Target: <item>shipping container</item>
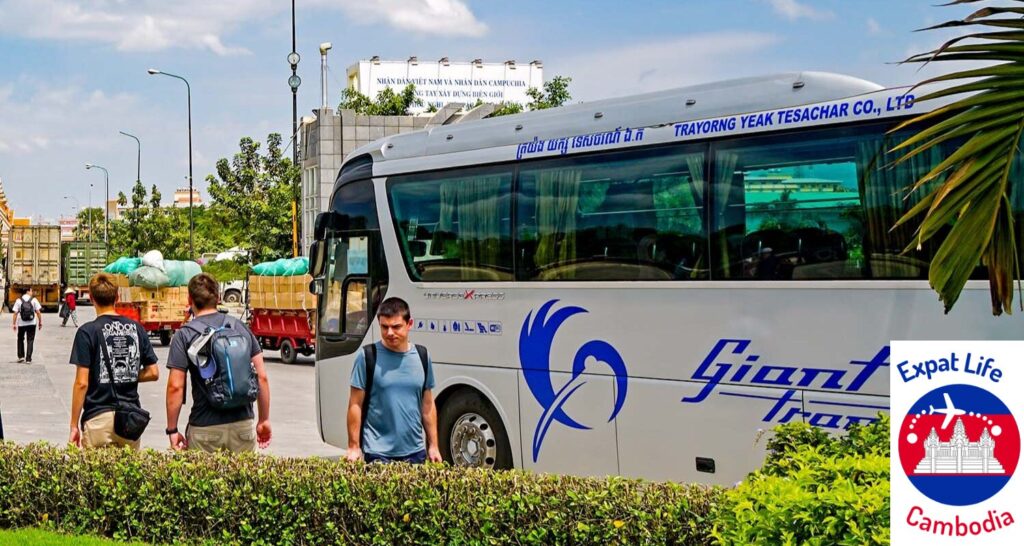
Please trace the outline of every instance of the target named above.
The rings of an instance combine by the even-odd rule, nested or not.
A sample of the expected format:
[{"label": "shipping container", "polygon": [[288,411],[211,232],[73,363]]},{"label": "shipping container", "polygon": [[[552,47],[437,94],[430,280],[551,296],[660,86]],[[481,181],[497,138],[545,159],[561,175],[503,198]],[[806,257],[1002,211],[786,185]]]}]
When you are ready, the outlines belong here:
[{"label": "shipping container", "polygon": [[63,282],[67,288],[74,290],[78,298],[88,299],[88,283],[92,276],[102,271],[106,264],[107,255],[104,243],[100,242],[74,241],[63,244],[63,255],[64,271]]},{"label": "shipping container", "polygon": [[14,226],[10,229],[7,242],[6,291],[7,302],[11,305],[29,286],[35,290],[35,296],[46,310],[56,310],[60,297],[61,265],[60,226]]}]

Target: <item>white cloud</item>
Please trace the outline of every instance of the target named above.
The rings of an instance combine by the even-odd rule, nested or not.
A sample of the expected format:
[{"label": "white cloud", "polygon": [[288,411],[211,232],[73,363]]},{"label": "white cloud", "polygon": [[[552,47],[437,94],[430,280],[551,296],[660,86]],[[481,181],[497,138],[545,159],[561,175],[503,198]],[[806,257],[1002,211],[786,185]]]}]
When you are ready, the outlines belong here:
[{"label": "white cloud", "polygon": [[820,10],[809,5],[802,3],[797,0],[766,0],[776,13],[792,21],[804,18],[814,20],[826,20],[835,17],[833,12],[826,10]]},{"label": "white cloud", "polygon": [[590,54],[559,59],[555,57],[545,65],[547,78],[556,74],[574,77],[570,89],[575,100],[592,100],[658,90],[764,73],[765,69],[757,56],[780,40],[772,34],[744,32],[717,32],[628,46],[620,49],[600,50]]},{"label": "white cloud", "polygon": [[[65,0],[0,0],[0,33],[40,39],[75,40],[107,44],[121,51],[157,51],[173,48],[204,49],[221,56],[249,53],[245,48],[224,43],[225,36],[235,32],[246,22],[289,15],[290,8],[287,2],[267,0]],[[301,9],[340,10],[360,24],[385,24],[399,29],[434,35],[479,37],[487,33],[487,26],[476,18],[464,0],[308,0]]]},{"label": "white cloud", "polygon": [[476,18],[464,0],[341,0],[332,0],[321,4],[339,6],[350,16],[362,23],[367,24],[385,22],[399,29],[413,31],[418,33],[454,36],[480,37],[487,33],[488,27]]},{"label": "white cloud", "polygon": [[880,23],[876,19],[869,17],[866,22],[867,29],[869,34],[874,35],[880,34],[882,30]]}]

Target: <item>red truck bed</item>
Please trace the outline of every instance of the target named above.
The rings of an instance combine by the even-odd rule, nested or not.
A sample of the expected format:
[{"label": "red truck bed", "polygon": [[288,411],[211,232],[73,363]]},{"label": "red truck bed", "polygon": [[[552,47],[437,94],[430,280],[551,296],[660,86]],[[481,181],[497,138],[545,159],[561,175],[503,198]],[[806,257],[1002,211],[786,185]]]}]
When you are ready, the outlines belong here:
[{"label": "red truck bed", "polygon": [[249,321],[249,328],[259,341],[263,348],[269,350],[280,350],[282,361],[289,364],[295,362],[297,352],[308,356],[315,352],[315,311],[299,310],[279,310],[255,308],[250,310]]}]

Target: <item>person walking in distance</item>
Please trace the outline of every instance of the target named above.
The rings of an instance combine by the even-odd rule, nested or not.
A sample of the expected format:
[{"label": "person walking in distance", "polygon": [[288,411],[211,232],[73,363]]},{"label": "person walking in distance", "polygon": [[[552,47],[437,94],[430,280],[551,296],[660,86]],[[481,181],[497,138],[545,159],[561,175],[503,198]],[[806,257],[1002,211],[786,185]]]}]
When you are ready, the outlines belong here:
[{"label": "person walking in distance", "polygon": [[115,426],[115,411],[126,406],[141,408],[137,383],[157,381],[159,376],[156,355],[147,333],[140,323],[117,314],[114,309],[118,292],[113,276],[99,272],[89,281],[89,288],[96,312],[95,320],[85,323],[76,333],[70,361],[77,369],[73,388],[69,443],[81,447],[128,446],[137,450],[140,446],[140,440],[120,436]]},{"label": "person walking in distance", "polygon": [[12,309],[13,318],[12,327],[17,333],[17,361],[31,363],[32,359],[34,342],[37,331],[42,329],[42,321],[41,306],[38,300],[34,297],[31,286],[24,293],[15,303]]},{"label": "person walking in distance", "polygon": [[77,307],[77,297],[74,290],[68,288],[65,292],[63,298],[66,311],[62,323],[62,327],[66,326],[68,319],[70,318],[77,329],[78,326],[76,309]]},{"label": "person walking in distance", "polygon": [[377,316],[381,331],[381,341],[364,347],[356,356],[352,371],[347,421],[349,439],[346,457],[349,461],[424,463],[428,459],[432,462],[442,462],[437,437],[437,416],[432,391],[435,384],[431,361],[425,347],[409,343],[408,337],[413,322],[408,305],[402,298],[386,298],[381,304]]},{"label": "person walking in distance", "polygon": [[[195,317],[181,327],[171,342],[167,365],[169,372],[166,394],[167,432],[172,450],[197,449],[205,451],[227,450],[232,452],[253,451],[258,444],[260,448],[268,447],[271,440],[269,381],[265,370],[261,346],[246,325],[234,317],[218,312],[219,286],[215,278],[207,274],[200,274],[191,279],[188,286],[188,300]],[[184,397],[186,376],[190,377],[193,402],[185,435],[178,430],[178,420]],[[258,419],[254,420],[253,402],[258,407]]]}]

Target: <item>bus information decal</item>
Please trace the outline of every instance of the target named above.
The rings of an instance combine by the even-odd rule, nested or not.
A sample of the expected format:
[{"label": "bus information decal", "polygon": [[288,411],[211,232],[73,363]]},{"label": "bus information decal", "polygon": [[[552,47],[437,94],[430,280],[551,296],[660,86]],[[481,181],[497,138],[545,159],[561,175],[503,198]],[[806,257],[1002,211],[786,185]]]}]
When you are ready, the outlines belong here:
[{"label": "bus information decal", "polygon": [[502,335],[503,331],[502,323],[498,321],[466,320],[436,319],[422,318],[414,318],[412,331],[417,331],[430,333],[451,334],[486,335]]},{"label": "bus information decal", "polygon": [[[734,339],[720,339],[690,378],[706,383],[696,396],[681,398],[683,403],[702,403],[715,391],[724,396],[771,400],[776,402],[761,420],[768,423],[786,423],[796,419],[806,419],[809,424],[823,428],[846,429],[857,422],[862,424],[876,420],[878,411],[888,411],[888,405],[837,402],[809,399],[803,406],[798,391],[824,393],[858,393],[880,368],[889,367],[889,346],[884,346],[869,360],[850,360],[850,364],[863,367],[852,378],[847,376],[850,370],[839,368],[790,366],[758,363],[762,355],[749,353],[752,340]],[[729,391],[729,387],[738,385],[786,388],[785,392],[779,396]],[[830,412],[816,412],[812,406],[830,406]]]},{"label": "bus information decal", "polygon": [[613,421],[623,406],[627,392],[628,380],[626,365],[617,350],[607,342],[600,340],[592,340],[585,343],[578,349],[573,360],[571,378],[556,391],[552,381],[550,354],[555,335],[562,324],[569,318],[578,314],[589,313],[585,309],[575,306],[562,307],[547,316],[559,299],[553,299],[541,305],[534,318],[532,310],[524,321],[519,340],[519,358],[524,377],[531,392],[543,410],[534,432],[532,450],[533,461],[537,462],[544,439],[553,421],[578,430],[588,430],[592,427],[580,423],[567,414],[563,406],[573,394],[587,383],[586,364],[588,358],[593,358],[600,364],[608,365],[615,378],[615,395],[614,406],[608,421]]},{"label": "bus information decal", "polygon": [[488,291],[472,289],[464,290],[438,290],[424,291],[423,295],[425,299],[430,300],[453,301],[504,301],[506,296],[505,292],[495,291]]},{"label": "bus information decal", "polygon": [[619,128],[590,134],[542,139],[535,137],[531,140],[516,145],[515,160],[531,157],[565,155],[571,152],[612,147],[627,147],[642,143],[656,143],[792,128],[803,125],[809,126],[846,121],[855,121],[905,113],[915,107],[915,96],[910,94],[864,96],[812,105],[781,108],[757,112],[659,125],[652,127]]}]

